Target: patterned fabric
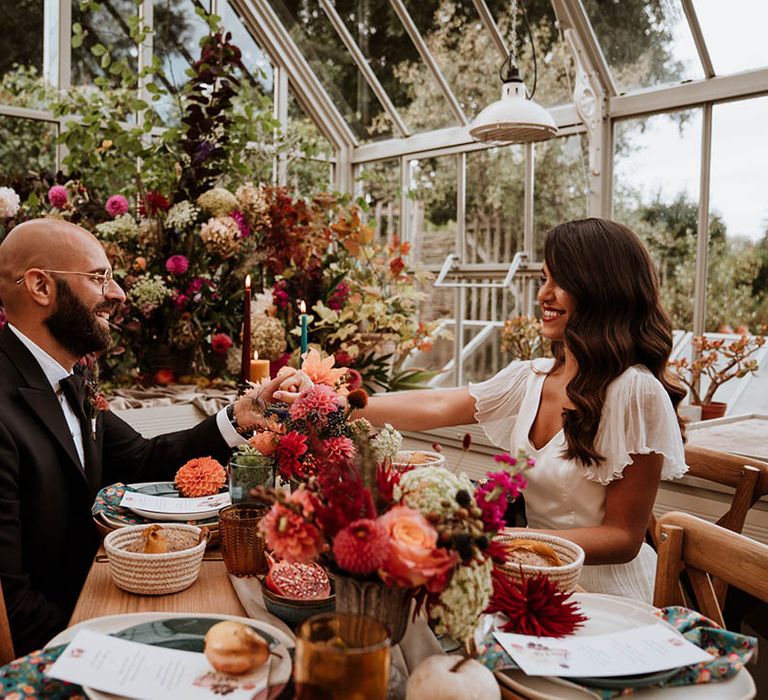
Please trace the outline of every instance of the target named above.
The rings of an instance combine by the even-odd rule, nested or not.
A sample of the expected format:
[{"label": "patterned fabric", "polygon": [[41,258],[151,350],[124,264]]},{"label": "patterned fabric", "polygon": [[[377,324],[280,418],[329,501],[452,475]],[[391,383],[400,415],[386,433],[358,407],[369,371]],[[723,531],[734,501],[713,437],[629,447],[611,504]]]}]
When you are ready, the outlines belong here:
[{"label": "patterned fabric", "polygon": [[99,513],[103,512],[113,518],[128,525],[146,524],[151,521],[135,514],[131,511],[120,507],[119,504],[126,490],[134,491],[136,490],[122,483],[118,483],[105,487],[98,492],[92,507],[92,516],[97,517]]},{"label": "patterned fabric", "polygon": [[48,700],[85,700],[86,696],[80,686],[65,682],[47,678],[45,674],[47,670],[57,659],[67,645],[61,645],[44,650],[35,651],[0,668],[0,696],[5,700],[35,700],[44,698]]},{"label": "patterned fabric", "polygon": [[[670,687],[715,682],[731,678],[740,671],[756,651],[757,645],[756,638],[719,628],[713,621],[692,610],[677,606],[660,609],[656,614],[677,629],[687,640],[712,654],[713,660],[681,668],[676,674],[658,685],[658,687]],[[478,647],[478,660],[490,669],[495,671],[507,668],[518,668],[490,631]],[[610,690],[584,685],[605,700],[632,694],[636,689]],[[577,683],[578,679],[568,678]]]}]

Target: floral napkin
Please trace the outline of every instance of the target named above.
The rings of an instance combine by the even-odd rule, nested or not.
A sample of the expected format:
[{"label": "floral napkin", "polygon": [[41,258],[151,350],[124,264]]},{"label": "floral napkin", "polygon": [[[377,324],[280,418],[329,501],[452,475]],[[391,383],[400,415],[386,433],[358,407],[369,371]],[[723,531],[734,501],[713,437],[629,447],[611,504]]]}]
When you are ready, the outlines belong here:
[{"label": "floral napkin", "polygon": [[[711,661],[680,668],[676,674],[658,684],[658,687],[670,687],[715,682],[731,678],[737,674],[755,653],[757,646],[756,638],[722,629],[716,623],[697,612],[680,606],[671,606],[660,610],[656,614],[677,629],[687,640],[714,655]],[[517,668],[516,664],[506,653],[490,631],[478,646],[478,659],[491,670],[498,671],[507,668]],[[632,694],[636,688],[626,688],[622,690],[597,688],[584,683],[582,684],[604,700]],[[570,681],[578,683],[578,679],[569,678]]]},{"label": "floral napkin", "polygon": [[58,646],[33,652],[8,664],[0,669],[0,696],[6,700],[37,700],[37,698],[46,698],[52,700],[85,700],[86,697],[81,686],[49,678],[45,675],[48,669],[58,658],[67,645]]},{"label": "floral napkin", "polygon": [[91,510],[94,517],[97,517],[101,512],[113,518],[128,525],[146,524],[150,521],[138,515],[127,509],[118,506],[126,490],[135,491],[133,488],[122,483],[118,483],[105,487],[98,492]]}]

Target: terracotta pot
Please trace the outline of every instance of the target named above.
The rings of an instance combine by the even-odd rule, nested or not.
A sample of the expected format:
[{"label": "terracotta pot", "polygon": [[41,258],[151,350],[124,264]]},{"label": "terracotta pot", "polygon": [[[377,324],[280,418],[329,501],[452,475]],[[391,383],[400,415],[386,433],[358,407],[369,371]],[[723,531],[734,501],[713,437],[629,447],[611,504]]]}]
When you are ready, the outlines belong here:
[{"label": "terracotta pot", "polygon": [[335,574],[336,611],[368,615],[388,626],[392,645],[397,644],[402,638],[407,628],[410,611],[411,590],[395,586],[387,586],[381,582],[362,581],[349,577]]},{"label": "terracotta pot", "polygon": [[713,402],[706,404],[700,404],[701,408],[701,420],[708,420],[723,417],[727,409],[727,403],[719,402]]}]

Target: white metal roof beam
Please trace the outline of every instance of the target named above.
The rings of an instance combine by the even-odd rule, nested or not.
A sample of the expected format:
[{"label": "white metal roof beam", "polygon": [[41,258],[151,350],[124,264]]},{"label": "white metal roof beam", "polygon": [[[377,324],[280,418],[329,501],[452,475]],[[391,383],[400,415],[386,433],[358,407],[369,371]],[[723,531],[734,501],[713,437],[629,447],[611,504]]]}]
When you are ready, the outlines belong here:
[{"label": "white metal roof beam", "polygon": [[463,125],[467,125],[468,121],[463,111],[436,61],[410,15],[401,0],[390,0],[390,3],[414,44],[417,50],[435,79],[455,117]]},{"label": "white metal roof beam", "polygon": [[711,78],[715,76],[715,73],[711,59],[692,0],[682,0],[683,7],[690,29],[692,33],[697,51],[706,77]]},{"label": "white metal roof beam", "polygon": [[768,95],[768,67],[754,70],[658,88],[652,88],[610,98],[610,112],[612,117],[629,117],[684,108],[710,102],[718,102],[753,97],[761,95]]},{"label": "white metal roof beam", "polygon": [[506,59],[509,55],[509,51],[503,38],[485,1],[486,0],[473,0],[473,3],[487,32],[488,32],[497,48],[502,59]]},{"label": "white metal roof beam", "polygon": [[591,66],[596,72],[605,91],[610,96],[617,95],[618,91],[602,49],[581,0],[552,0],[552,5],[559,21],[572,28],[579,36]]},{"label": "white metal roof beam", "polygon": [[403,121],[398,111],[392,102],[387,92],[378,79],[360,48],[349,31],[330,0],[318,0],[331,23],[374,93],[398,129],[402,136],[408,136],[410,132]]},{"label": "white metal roof beam", "polygon": [[231,5],[237,9],[250,29],[275,63],[282,66],[287,70],[298,99],[303,108],[324,134],[338,148],[352,148],[357,145],[358,141],[355,135],[286,29],[267,0],[231,0]]}]

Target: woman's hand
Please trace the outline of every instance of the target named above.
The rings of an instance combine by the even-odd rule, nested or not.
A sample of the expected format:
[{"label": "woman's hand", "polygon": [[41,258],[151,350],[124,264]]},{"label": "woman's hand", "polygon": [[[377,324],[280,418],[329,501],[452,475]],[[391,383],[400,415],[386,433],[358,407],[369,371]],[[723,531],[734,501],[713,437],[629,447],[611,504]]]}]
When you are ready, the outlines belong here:
[{"label": "woman's hand", "polygon": [[[314,382],[303,371],[290,368],[282,368],[278,374],[277,379],[281,380],[278,386],[278,390],[274,392],[273,396],[275,400],[281,401],[289,404],[293,403],[300,394],[314,385]],[[288,373],[284,370],[290,370]]]}]

